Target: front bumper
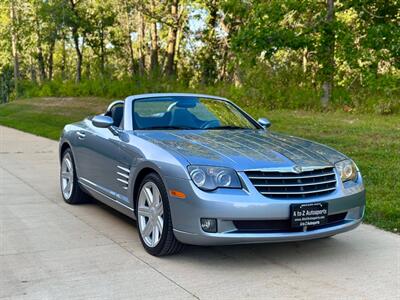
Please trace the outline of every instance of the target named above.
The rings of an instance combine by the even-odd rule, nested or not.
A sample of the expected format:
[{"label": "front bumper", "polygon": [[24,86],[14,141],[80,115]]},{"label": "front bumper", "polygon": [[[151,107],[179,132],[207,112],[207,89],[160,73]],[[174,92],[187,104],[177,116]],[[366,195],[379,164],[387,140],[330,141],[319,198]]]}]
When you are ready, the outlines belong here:
[{"label": "front bumper", "polygon": [[[170,196],[171,215],[176,238],[183,243],[198,245],[220,245],[252,243],[285,242],[307,240],[325,237],[348,231],[357,227],[363,219],[365,207],[365,191],[360,174],[356,183],[345,186],[339,182],[336,190],[330,194],[303,199],[272,199],[265,197],[258,192],[244,174],[240,174],[246,188],[241,190],[233,189],[222,189],[212,192],[204,192],[197,188],[190,180],[171,178],[166,178],[167,189],[175,189],[183,192],[187,195],[187,199],[179,199]],[[244,232],[237,227],[237,221],[274,221],[283,222],[289,219],[291,203],[310,203],[328,201],[329,209],[329,216],[342,215],[341,219],[324,226],[295,231],[282,229],[266,230],[248,230]],[[218,233],[208,233],[203,231],[200,224],[200,218],[216,218],[218,223]]]},{"label": "front bumper", "polygon": [[195,234],[181,231],[174,229],[174,233],[177,239],[183,243],[197,245],[228,245],[239,244],[262,243],[287,242],[302,241],[327,237],[348,231],[354,229],[363,221],[359,218],[358,220],[346,221],[342,224],[321,229],[316,229],[311,231],[299,232],[260,233],[207,233]]}]

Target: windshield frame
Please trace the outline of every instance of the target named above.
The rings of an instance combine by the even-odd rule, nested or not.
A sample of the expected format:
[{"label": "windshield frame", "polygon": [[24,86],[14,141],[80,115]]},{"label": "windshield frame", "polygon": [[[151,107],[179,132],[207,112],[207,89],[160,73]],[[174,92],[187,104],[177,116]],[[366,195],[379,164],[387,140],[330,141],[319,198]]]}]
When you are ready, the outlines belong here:
[{"label": "windshield frame", "polygon": [[[155,130],[150,128],[136,128],[134,120],[134,102],[140,100],[147,100],[165,98],[172,97],[170,98],[177,97],[186,97],[190,98],[191,97],[195,97],[200,99],[204,99],[224,102],[229,105],[234,109],[238,111],[240,115],[244,117],[249,123],[256,128],[243,128],[243,130],[257,130],[264,129],[258,122],[242,109],[237,105],[231,101],[227,99],[208,95],[196,94],[163,94],[152,94],[148,96],[137,97],[133,97],[132,101],[129,101],[131,105],[126,106],[126,111],[129,112],[130,118],[129,124],[132,130]],[[183,128],[179,128],[175,129],[171,128],[160,128],[156,130],[216,130],[219,128],[186,128],[188,129]],[[220,130],[233,130],[231,129],[225,129],[221,128]]]}]

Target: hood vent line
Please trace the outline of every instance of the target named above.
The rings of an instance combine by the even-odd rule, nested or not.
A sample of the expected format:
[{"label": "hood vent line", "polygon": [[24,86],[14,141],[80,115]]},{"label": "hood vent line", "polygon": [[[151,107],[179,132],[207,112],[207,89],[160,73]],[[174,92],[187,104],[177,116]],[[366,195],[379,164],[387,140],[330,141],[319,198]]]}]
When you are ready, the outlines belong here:
[{"label": "hood vent line", "polygon": [[306,156],[307,156],[311,159],[316,159],[309,154],[286,143],[287,146],[290,146],[285,148],[286,147],[282,144],[286,144],[284,142],[276,138],[271,136],[269,137],[266,136],[263,138],[255,136],[251,136],[254,138],[253,140],[249,140],[249,142],[251,142],[255,144],[257,144],[258,143],[254,140],[255,139],[262,142],[264,142],[268,144],[274,149],[274,147],[280,148],[282,150],[274,150],[280,153],[289,159],[293,161],[293,159],[288,156],[285,152],[289,153],[295,159],[301,159],[300,155],[288,149],[289,148],[294,149],[294,150],[299,152]]}]

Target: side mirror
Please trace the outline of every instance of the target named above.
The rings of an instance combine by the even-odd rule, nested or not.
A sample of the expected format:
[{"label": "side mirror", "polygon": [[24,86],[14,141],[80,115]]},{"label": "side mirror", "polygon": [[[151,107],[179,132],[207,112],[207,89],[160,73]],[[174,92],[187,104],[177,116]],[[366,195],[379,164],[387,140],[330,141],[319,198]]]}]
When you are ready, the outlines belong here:
[{"label": "side mirror", "polygon": [[271,125],[270,121],[266,118],[259,118],[258,121],[259,124],[265,129],[269,128]]},{"label": "side mirror", "polygon": [[93,117],[92,122],[93,125],[100,128],[107,128],[113,125],[114,122],[112,118],[108,116],[101,115],[97,115]]}]

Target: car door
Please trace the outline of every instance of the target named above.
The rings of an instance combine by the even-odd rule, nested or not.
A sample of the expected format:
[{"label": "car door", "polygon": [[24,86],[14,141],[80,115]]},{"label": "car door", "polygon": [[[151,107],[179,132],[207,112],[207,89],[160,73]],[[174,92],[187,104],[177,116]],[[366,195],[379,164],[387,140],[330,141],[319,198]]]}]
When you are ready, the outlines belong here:
[{"label": "car door", "polygon": [[91,129],[92,131],[91,121],[89,118],[85,119],[77,125],[70,138],[70,140],[73,146],[73,152],[75,164],[76,169],[78,178],[81,181],[82,178],[88,178],[90,172],[91,172],[90,168],[91,164],[90,159],[91,161],[91,156],[89,153],[87,146],[88,137],[92,134]]},{"label": "car door", "polygon": [[120,186],[116,181],[117,167],[117,163],[120,153],[120,149],[118,145],[120,139],[107,128],[99,128],[90,123],[84,134],[80,136],[81,143],[79,151],[80,171],[80,180],[85,184],[103,194],[114,199],[118,198],[117,195],[121,191]]}]

